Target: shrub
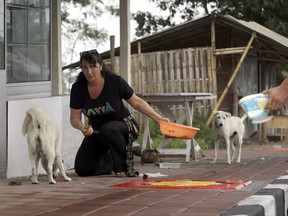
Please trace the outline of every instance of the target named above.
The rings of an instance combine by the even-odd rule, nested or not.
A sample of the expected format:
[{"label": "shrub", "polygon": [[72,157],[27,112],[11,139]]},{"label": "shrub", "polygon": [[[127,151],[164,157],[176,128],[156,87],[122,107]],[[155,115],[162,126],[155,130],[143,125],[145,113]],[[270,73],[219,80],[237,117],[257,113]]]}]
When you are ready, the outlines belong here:
[{"label": "shrub", "polygon": [[[194,114],[193,123],[193,127],[195,127],[200,128],[195,137],[195,139],[202,149],[209,149],[214,148],[213,141],[214,141],[213,137],[213,133],[212,129],[208,126],[205,125],[206,119],[199,114],[200,113],[196,113]],[[149,125],[150,127],[150,134],[152,141],[152,148],[157,148],[164,136],[161,134],[159,126],[155,121],[150,121]],[[165,148],[186,148],[186,145],[183,140],[179,139],[172,139],[166,144]],[[136,142],[138,143],[142,143],[143,139],[143,134],[144,128],[142,125],[140,132],[140,134]]]},{"label": "shrub", "polygon": [[195,127],[200,128],[200,129],[197,134],[196,133],[195,139],[202,149],[210,149],[214,148],[214,143],[213,132],[211,128],[205,124],[206,120],[205,118],[198,113],[196,113],[194,114],[193,123],[193,127]]}]

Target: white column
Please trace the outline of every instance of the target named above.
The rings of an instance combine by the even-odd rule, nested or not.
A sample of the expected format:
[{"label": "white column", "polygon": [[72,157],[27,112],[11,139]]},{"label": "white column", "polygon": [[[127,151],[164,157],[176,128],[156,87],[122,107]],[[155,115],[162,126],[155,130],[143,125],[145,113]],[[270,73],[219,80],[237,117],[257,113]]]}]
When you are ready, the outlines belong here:
[{"label": "white column", "polygon": [[62,82],[62,59],[61,38],[61,1],[51,1],[52,7],[52,17],[51,21],[52,31],[52,38],[51,42],[52,44],[51,55],[52,65],[51,72],[52,80],[51,78],[52,90],[52,94],[53,96],[57,95],[61,95],[63,91]]},{"label": "white column", "polygon": [[[4,68],[5,69],[0,68],[0,120],[1,124],[0,129],[0,179],[5,178],[6,178],[7,164],[7,133],[6,129],[7,121],[6,123],[7,118],[6,101],[7,103],[6,92],[7,88],[6,81],[7,83],[6,69]],[[6,27],[5,15],[4,10],[5,12],[6,3],[2,1],[1,0],[0,7],[1,10],[0,15],[0,21],[3,26],[4,24],[4,28],[1,28],[0,31],[5,33]],[[5,49],[1,49],[1,53],[3,51],[7,52],[6,44],[7,38],[5,38],[4,39],[5,44],[4,45]],[[5,57],[4,58],[5,67],[7,67],[7,62]],[[5,53],[4,55],[6,57],[6,53]],[[2,56],[1,54],[1,59],[3,56],[3,54]]]},{"label": "white column", "polygon": [[130,0],[119,0],[120,8],[120,69],[119,67],[120,75],[130,84],[131,84],[130,71],[131,70],[130,63],[131,56],[130,49],[131,51],[130,44]]}]

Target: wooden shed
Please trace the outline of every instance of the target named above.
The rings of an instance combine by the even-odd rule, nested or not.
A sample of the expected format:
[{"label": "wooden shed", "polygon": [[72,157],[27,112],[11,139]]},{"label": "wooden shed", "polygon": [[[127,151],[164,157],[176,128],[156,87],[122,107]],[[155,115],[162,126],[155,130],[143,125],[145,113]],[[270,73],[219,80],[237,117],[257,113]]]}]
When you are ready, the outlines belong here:
[{"label": "wooden shed", "polygon": [[[248,22],[236,19],[232,16],[208,15],[203,17],[183,23],[160,32],[131,42],[131,84],[136,93],[197,93],[206,92],[214,94],[216,99],[201,100],[196,103],[194,110],[207,118],[206,124],[210,125],[215,110],[224,110],[240,117],[244,112],[238,107],[238,101],[244,96],[258,93],[265,89],[276,85],[277,73],[281,73],[284,67],[288,62],[288,39],[253,21]],[[120,74],[119,67],[120,47],[111,47],[110,51],[100,53],[105,62],[109,62],[116,72]],[[258,130],[257,125],[253,125],[247,120],[248,131],[246,138]],[[62,68],[66,69],[78,67],[79,62]],[[175,106],[174,111],[183,113],[183,107]]]},{"label": "wooden shed", "polygon": [[[238,100],[242,97],[250,94],[257,93],[266,88],[271,87],[276,85],[276,74],[281,71],[280,64],[288,64],[288,39],[252,21],[248,22],[236,19],[231,16],[208,15],[198,19],[192,20],[144,38],[131,42],[131,74],[133,88],[138,92],[145,93],[166,92],[210,92],[217,96],[216,100],[198,105],[198,110],[206,116],[211,114],[212,110],[216,110],[221,109],[239,116],[238,104]],[[117,72],[117,63],[120,49],[111,47],[114,52],[108,51],[101,54],[104,59],[109,59]],[[199,107],[206,107],[205,111]]]}]

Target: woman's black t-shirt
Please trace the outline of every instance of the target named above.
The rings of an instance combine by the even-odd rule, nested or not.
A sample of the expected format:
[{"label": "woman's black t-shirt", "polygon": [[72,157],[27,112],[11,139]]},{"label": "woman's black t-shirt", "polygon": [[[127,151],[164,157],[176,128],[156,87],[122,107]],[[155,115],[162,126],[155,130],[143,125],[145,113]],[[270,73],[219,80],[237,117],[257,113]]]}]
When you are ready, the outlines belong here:
[{"label": "woman's black t-shirt", "polygon": [[88,117],[90,124],[94,130],[98,130],[100,126],[110,121],[119,121],[129,116],[130,114],[129,110],[125,107],[122,99],[126,100],[131,98],[134,92],[133,90],[124,79],[117,75],[110,75],[105,78],[105,83],[101,93],[96,99],[92,99],[88,91],[88,87],[86,82],[76,82],[72,85],[70,97],[70,108],[77,109],[82,109],[83,114]]}]

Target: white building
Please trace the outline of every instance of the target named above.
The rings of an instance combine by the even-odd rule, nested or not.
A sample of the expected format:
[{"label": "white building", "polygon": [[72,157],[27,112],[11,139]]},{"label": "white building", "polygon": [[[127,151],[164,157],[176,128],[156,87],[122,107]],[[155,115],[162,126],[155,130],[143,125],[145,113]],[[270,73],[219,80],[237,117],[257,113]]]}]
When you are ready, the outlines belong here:
[{"label": "white building", "polygon": [[0,178],[20,176],[27,176],[31,174],[31,167],[28,155],[26,140],[21,133],[21,129],[26,110],[33,106],[38,106],[42,108],[55,119],[59,126],[63,128],[63,141],[67,138],[67,142],[63,142],[63,156],[66,162],[66,168],[73,168],[73,162],[77,146],[69,145],[69,140],[77,139],[81,140],[80,134],[76,133],[73,128],[69,125],[69,96],[62,96],[61,30],[60,5],[60,1],[40,0],[5,0],[0,2],[0,80],[1,84],[0,97],[0,116],[1,120],[0,139],[0,147],[1,151],[0,160]]},{"label": "white building", "polygon": [[[29,159],[26,140],[21,133],[21,129],[26,110],[33,106],[38,106],[44,109],[58,124],[62,130],[62,155],[65,162],[66,169],[74,168],[75,155],[83,136],[70,126],[69,117],[69,95],[62,95],[61,25],[61,1],[55,0],[0,0],[0,119],[1,123],[0,132],[0,178],[6,178],[20,176],[27,176],[31,174],[31,167]],[[128,76],[130,69],[130,53],[127,51],[130,50],[130,32],[129,16],[130,0],[120,0],[120,24],[127,28],[122,28],[120,33],[121,47],[121,56],[120,71],[126,71],[121,75],[129,81]]]},{"label": "white building", "polygon": [[[26,140],[21,133],[21,129],[26,110],[33,106],[38,106],[42,108],[53,118],[54,118],[62,130],[62,155],[67,169],[73,168],[75,155],[78,148],[83,137],[80,133],[71,127],[69,121],[69,95],[62,95],[62,76],[61,43],[61,12],[60,7],[61,1],[55,0],[0,0],[0,119],[1,123],[0,132],[0,178],[6,178],[20,176],[27,176],[31,174],[31,167],[28,155]],[[120,38],[125,38],[122,42],[123,46],[122,59],[122,67],[126,67],[123,71],[129,71],[128,62],[130,58],[127,50],[130,50],[129,25],[129,16],[130,0],[120,1],[121,12],[120,19],[124,25],[127,32],[120,32]]]}]

